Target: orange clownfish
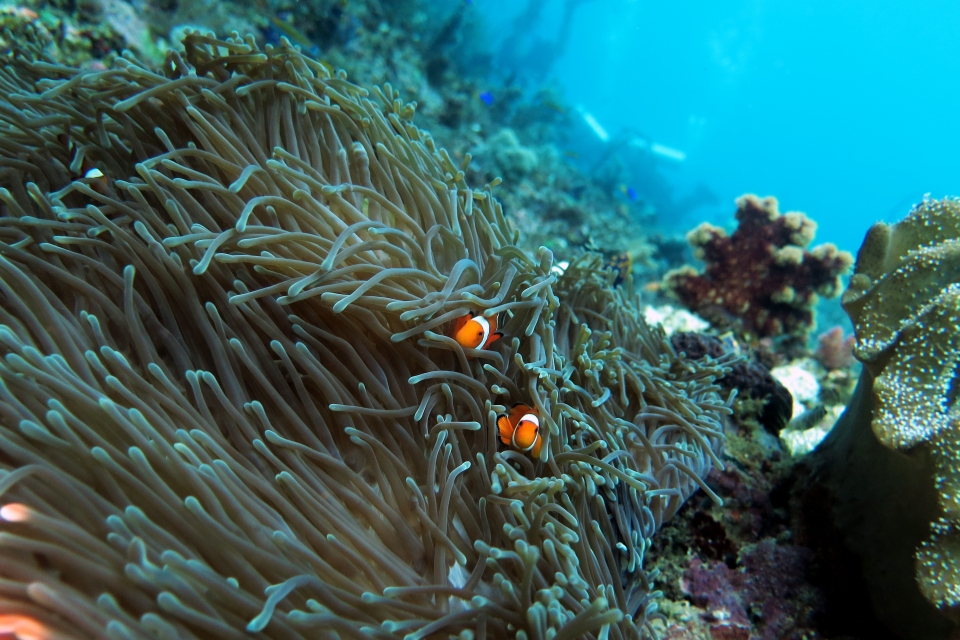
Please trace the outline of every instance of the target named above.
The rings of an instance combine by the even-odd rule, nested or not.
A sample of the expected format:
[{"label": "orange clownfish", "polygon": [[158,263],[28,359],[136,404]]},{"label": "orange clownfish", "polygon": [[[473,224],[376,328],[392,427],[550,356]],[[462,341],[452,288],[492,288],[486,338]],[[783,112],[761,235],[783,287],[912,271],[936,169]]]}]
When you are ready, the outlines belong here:
[{"label": "orange clownfish", "polygon": [[497,330],[498,321],[496,317],[488,318],[472,312],[456,320],[453,325],[451,335],[461,347],[472,349],[485,349],[493,342],[500,338],[503,334]]},{"label": "orange clownfish", "polygon": [[539,459],[543,441],[539,434],[540,422],[536,410],[524,404],[515,404],[509,413],[498,416],[497,423],[500,438],[503,443],[509,445],[515,449],[528,453],[535,459]]}]

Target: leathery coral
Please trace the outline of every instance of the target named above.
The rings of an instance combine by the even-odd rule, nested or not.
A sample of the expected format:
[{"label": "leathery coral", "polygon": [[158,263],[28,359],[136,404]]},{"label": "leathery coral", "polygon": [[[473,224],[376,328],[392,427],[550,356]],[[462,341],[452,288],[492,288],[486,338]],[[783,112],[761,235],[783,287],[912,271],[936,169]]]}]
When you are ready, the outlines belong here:
[{"label": "leathery coral", "polygon": [[960,201],[926,199],[897,225],[875,224],[869,231],[858,254],[856,269],[841,302],[855,325],[855,356],[865,365],[858,389],[846,412],[822,448],[836,498],[840,525],[862,557],[878,615],[905,637],[929,638],[946,637],[953,624],[937,616],[921,595],[955,621],[960,619],[960,430],[956,412],[955,385],[960,353]]},{"label": "leathery coral", "polygon": [[954,415],[952,389],[960,360],[960,332],[956,331],[960,313],[960,200],[925,200],[906,219],[891,228],[881,224],[872,227],[860,251],[856,273],[842,301],[857,329],[856,355],[872,373],[875,407],[871,428],[879,441],[889,448],[907,450],[926,442],[933,443],[933,461],[942,514],[932,527],[931,536],[918,551],[917,568],[921,590],[936,605],[949,608],[960,606],[960,443],[960,424]]},{"label": "leathery coral", "polygon": [[[549,250],[528,256],[488,188],[471,190],[450,158],[412,124],[414,112],[388,85],[369,94],[286,44],[259,52],[252,39],[216,40],[192,33],[157,74],[126,56],[106,71],[82,72],[19,54],[7,58],[0,72],[0,566],[4,626],[53,637],[384,638],[406,637],[631,638],[648,635],[657,604],[642,562],[652,534],[698,486],[717,458],[726,406],[713,381],[727,370],[726,360],[684,361],[640,316],[636,301],[613,289],[595,257],[575,262],[557,279]],[[494,418],[517,401],[537,408],[545,443],[539,461],[498,445]],[[446,334],[452,320],[470,311],[503,315],[505,336],[492,350],[465,350]]]},{"label": "leathery coral", "polygon": [[691,310],[717,325],[735,327],[740,333],[755,338],[785,336],[790,343],[802,344],[815,324],[814,308],[820,295],[829,298],[839,294],[841,289],[840,276],[852,265],[852,256],[829,243],[805,250],[815,235],[816,224],[800,212],[779,213],[776,198],[746,195],[736,199],[738,228],[730,235],[723,229],[703,222],[686,236],[696,257],[705,262],[704,272],[700,273],[690,266],[670,271],[665,277],[665,288]]}]

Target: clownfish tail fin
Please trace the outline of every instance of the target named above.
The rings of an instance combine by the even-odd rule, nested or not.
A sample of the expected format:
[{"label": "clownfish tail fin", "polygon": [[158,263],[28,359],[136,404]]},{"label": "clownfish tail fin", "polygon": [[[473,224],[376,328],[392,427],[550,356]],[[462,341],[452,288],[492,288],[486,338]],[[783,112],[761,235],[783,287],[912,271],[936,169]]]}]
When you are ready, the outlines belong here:
[{"label": "clownfish tail fin", "polygon": [[497,417],[497,424],[499,436],[501,440],[504,444],[509,444],[511,441],[513,430],[507,415],[502,414]]}]

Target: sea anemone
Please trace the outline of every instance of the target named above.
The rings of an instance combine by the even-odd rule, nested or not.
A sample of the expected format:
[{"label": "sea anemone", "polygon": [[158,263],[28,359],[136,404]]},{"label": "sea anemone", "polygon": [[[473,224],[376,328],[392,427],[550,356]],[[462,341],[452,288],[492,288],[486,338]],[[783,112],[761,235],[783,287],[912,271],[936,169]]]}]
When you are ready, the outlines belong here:
[{"label": "sea anemone", "polygon": [[[259,51],[251,39],[216,40],[195,33],[154,72],[127,54],[106,71],[77,71],[17,50],[0,69],[0,301],[0,626],[27,637],[238,638],[555,637],[637,637],[648,634],[657,603],[642,564],[652,534],[697,487],[715,462],[727,408],[713,380],[726,370],[726,359],[686,360],[641,319],[635,299],[613,288],[597,257],[583,258],[557,277],[549,250],[526,254],[488,186],[471,190],[449,156],[412,124],[415,109],[387,85],[369,93],[285,43]],[[518,401],[537,408],[545,441],[539,460],[504,447],[496,437],[495,417]],[[446,334],[452,321],[470,311],[501,316],[506,337],[487,350],[464,349]]]}]

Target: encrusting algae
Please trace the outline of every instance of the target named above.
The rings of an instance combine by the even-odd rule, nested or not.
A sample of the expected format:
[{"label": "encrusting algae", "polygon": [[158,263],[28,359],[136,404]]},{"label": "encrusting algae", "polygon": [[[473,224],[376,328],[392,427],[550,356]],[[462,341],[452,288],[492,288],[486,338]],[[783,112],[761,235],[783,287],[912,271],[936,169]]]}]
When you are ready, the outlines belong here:
[{"label": "encrusting algae", "polygon": [[[657,596],[642,563],[652,535],[698,486],[717,458],[727,406],[713,381],[727,369],[726,359],[686,360],[641,319],[636,301],[614,287],[596,255],[553,275],[550,251],[526,255],[489,188],[472,190],[447,154],[411,123],[414,112],[388,85],[369,94],[285,43],[260,52],[251,39],[218,40],[192,33],[157,73],[126,56],[105,71],[81,72],[17,51],[0,68],[0,513],[0,605],[18,625],[52,637],[515,638],[631,638],[649,635]],[[538,458],[501,444],[495,420],[519,402],[537,411],[542,449]],[[471,312],[502,319],[503,338],[486,349],[467,349],[449,335],[453,321]],[[90,162],[102,175],[79,173]]]}]

